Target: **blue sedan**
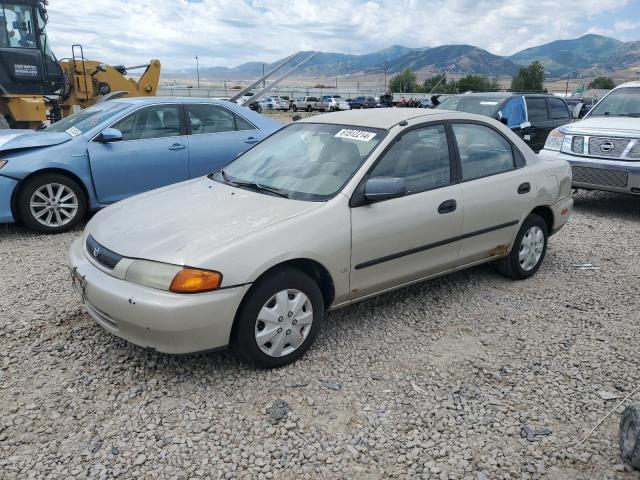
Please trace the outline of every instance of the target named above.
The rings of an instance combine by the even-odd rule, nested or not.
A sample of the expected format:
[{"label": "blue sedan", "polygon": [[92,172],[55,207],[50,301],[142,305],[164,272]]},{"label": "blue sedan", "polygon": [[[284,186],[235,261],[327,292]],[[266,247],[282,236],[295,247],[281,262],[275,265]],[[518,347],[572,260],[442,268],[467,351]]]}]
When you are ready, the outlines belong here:
[{"label": "blue sedan", "polygon": [[94,105],[54,124],[40,132],[15,130],[0,135],[0,223],[20,221],[33,230],[49,233],[57,233],[71,229],[83,218],[87,210],[94,210],[139,193],[206,174],[222,168],[240,153],[283,126],[245,107],[222,100],[187,98],[148,97],[114,100]]}]

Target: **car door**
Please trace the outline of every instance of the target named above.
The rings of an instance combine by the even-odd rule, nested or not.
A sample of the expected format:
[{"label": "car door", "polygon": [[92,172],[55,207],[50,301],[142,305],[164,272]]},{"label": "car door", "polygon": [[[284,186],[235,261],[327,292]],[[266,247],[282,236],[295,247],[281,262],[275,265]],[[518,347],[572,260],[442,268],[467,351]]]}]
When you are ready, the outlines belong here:
[{"label": "car door", "polygon": [[515,146],[496,129],[480,123],[453,123],[452,127],[460,164],[462,194],[464,205],[464,216],[460,254],[460,264],[463,265],[506,253],[517,231],[520,222],[530,210],[535,193],[534,178],[525,164],[524,159]]},{"label": "car door", "polygon": [[551,130],[555,129],[555,122],[549,116],[547,106],[547,101],[545,97],[525,97],[527,108],[528,120],[533,128],[528,132],[524,132],[524,139],[536,153],[543,148],[547,137]]},{"label": "car door", "polygon": [[240,115],[220,105],[211,103],[195,104],[188,103],[184,105],[189,129],[188,141],[189,147],[189,176],[192,178],[210,173],[224,167],[229,163],[240,153],[259,141],[264,135],[253,124]]},{"label": "car door", "polygon": [[[566,102],[560,98],[553,98],[549,97],[547,100],[547,105],[549,118],[554,121],[554,128],[556,128],[571,122],[571,117],[569,109]],[[545,139],[546,142],[546,136]]]},{"label": "car door", "polygon": [[180,107],[176,104],[164,104],[143,107],[127,115],[110,126],[122,132],[122,140],[109,143],[101,143],[98,136],[88,143],[88,151],[93,182],[99,202],[106,204],[115,202],[132,195],[188,179],[188,158],[187,145]]},{"label": "car door", "polygon": [[351,209],[352,235],[351,274],[350,283],[351,295],[354,299],[454,268],[458,260],[459,239],[462,229],[462,213],[463,209],[461,187],[452,178],[451,158],[453,151],[447,137],[445,126],[440,123],[422,126],[402,133],[380,160],[374,166],[365,178],[386,177],[403,177],[407,184],[407,196],[362,205]]}]

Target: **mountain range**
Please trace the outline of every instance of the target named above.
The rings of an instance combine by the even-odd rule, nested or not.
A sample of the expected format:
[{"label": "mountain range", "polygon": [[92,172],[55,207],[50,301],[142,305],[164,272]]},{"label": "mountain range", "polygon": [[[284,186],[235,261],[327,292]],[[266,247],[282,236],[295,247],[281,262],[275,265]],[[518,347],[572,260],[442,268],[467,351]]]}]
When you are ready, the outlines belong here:
[{"label": "mountain range", "polygon": [[[624,42],[600,35],[588,34],[575,39],[555,41],[542,45],[525,49],[510,56],[500,56],[471,45],[445,45],[434,47],[411,48],[399,45],[395,45],[376,52],[361,55],[329,52],[320,52],[296,71],[295,75],[328,77],[338,75],[380,74],[385,72],[393,74],[408,68],[416,72],[435,73],[447,70],[454,65],[452,73],[467,74],[479,74],[491,76],[509,76],[515,74],[521,66],[525,66],[535,60],[540,60],[551,77],[560,77],[576,71],[585,76],[608,73],[640,66],[640,41]],[[278,65],[282,60],[271,63],[250,62],[234,67],[200,67],[200,77],[205,78],[224,78],[233,79],[256,78]],[[188,69],[178,72],[167,72],[171,74],[193,74],[195,69]],[[313,52],[298,52],[307,55]],[[300,60],[306,56],[300,55]]]}]

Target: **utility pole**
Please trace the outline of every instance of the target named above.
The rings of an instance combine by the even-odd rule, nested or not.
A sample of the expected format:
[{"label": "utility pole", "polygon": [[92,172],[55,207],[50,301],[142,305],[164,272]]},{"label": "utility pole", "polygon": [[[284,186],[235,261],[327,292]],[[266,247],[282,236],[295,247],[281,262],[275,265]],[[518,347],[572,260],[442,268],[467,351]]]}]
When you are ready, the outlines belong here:
[{"label": "utility pole", "polygon": [[199,68],[199,63],[198,56],[195,56],[197,72],[197,86],[199,89],[200,85]]},{"label": "utility pole", "polygon": [[[262,75],[264,78],[265,74],[265,65],[263,62],[262,67]],[[265,83],[266,79],[263,79],[263,88],[265,87]]]},{"label": "utility pole", "polygon": [[388,65],[388,61],[389,60],[385,59],[384,66],[384,91],[385,95],[387,91],[387,77]]}]

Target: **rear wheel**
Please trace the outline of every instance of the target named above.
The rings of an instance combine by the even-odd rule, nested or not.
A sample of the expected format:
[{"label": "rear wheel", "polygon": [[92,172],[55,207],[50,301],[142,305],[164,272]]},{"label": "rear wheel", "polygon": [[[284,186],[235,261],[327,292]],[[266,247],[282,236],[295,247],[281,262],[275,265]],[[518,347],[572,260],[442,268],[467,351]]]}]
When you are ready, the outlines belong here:
[{"label": "rear wheel", "polygon": [[301,271],[290,268],[282,268],[268,275],[253,287],[237,316],[231,344],[235,352],[247,362],[263,368],[272,368],[282,366],[292,362],[301,357],[309,348],[317,336],[324,313],[324,301],[319,287],[313,279]]},{"label": "rear wheel", "polygon": [[67,231],[76,226],[83,218],[87,209],[87,202],[83,191],[79,184],[65,175],[54,173],[46,173],[27,180],[20,190],[17,200],[17,207],[20,220],[30,229],[45,233],[59,233]]},{"label": "rear wheel", "polygon": [[313,106],[309,105],[307,107],[307,112],[312,112],[312,107]]},{"label": "rear wheel", "polygon": [[539,216],[535,214],[530,214],[523,223],[519,231],[511,251],[507,257],[498,260],[497,265],[499,271],[505,275],[515,279],[525,279],[530,277],[536,273],[540,266],[546,253],[548,238],[548,232],[546,222]]},{"label": "rear wheel", "polygon": [[295,104],[292,106],[292,110],[295,112],[297,112],[297,106]]}]

